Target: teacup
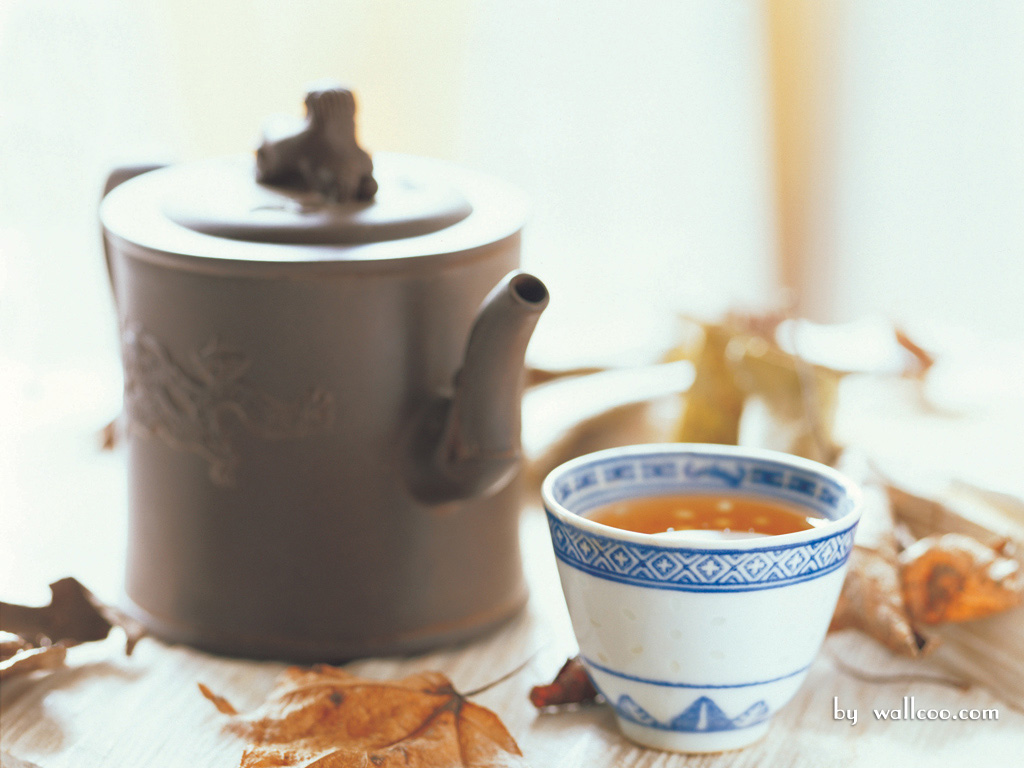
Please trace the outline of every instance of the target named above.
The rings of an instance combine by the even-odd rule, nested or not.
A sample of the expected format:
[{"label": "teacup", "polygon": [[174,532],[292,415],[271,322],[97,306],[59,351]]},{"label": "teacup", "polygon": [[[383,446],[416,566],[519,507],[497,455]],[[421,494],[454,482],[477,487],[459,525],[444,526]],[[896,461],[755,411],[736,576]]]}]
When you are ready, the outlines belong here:
[{"label": "teacup", "polygon": [[[623,735],[647,747],[683,752],[712,752],[743,747],[765,735],[771,718],[796,693],[822,643],[842,585],[861,508],[857,486],[828,466],[778,452],[721,445],[667,444],[623,447],[586,455],[556,468],[545,480],[542,491],[562,585],[583,663],[596,687],[615,710]],[[584,515],[607,504],[643,497],[691,494],[765,500],[804,512],[823,521],[808,530],[771,536],[714,540],[696,536],[637,533],[597,523]]]}]

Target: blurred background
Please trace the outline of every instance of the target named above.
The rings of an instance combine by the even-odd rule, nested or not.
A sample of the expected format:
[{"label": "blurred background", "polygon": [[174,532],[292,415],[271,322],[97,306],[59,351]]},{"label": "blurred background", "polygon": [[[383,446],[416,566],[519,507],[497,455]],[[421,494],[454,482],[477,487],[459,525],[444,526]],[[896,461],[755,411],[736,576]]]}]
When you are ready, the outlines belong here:
[{"label": "blurred background", "polygon": [[524,261],[547,280],[556,298],[542,339],[592,332],[618,351],[657,329],[666,310],[713,312],[732,305],[778,302],[780,284],[797,292],[803,313],[821,320],[844,320],[875,312],[897,320],[954,323],[987,334],[1024,335],[1024,87],[1024,6],[1014,0],[898,0],[700,0],[641,3],[462,0],[433,3],[396,0],[218,0],[6,0],[0,13],[0,356],[45,367],[116,363],[116,331],[101,262],[95,206],[108,168],[119,162],[143,159],[183,160],[253,149],[264,117],[281,112],[300,114],[303,85],[325,75],[350,83],[358,91],[362,142],[369,148],[443,157],[499,175],[526,188],[533,201]]},{"label": "blurred background", "polygon": [[409,2],[398,0],[6,0],[0,4],[0,400],[2,504],[27,518],[40,506],[75,503],[75,486],[65,479],[46,490],[54,462],[42,461],[31,480],[19,455],[35,444],[41,458],[94,450],[94,445],[46,442],[53,430],[93,430],[117,413],[121,397],[116,323],[102,262],[96,208],[107,170],[119,163],[151,159],[178,161],[253,149],[266,115],[300,113],[304,84],[326,76],[350,83],[358,93],[361,142],[368,148],[444,157],[522,185],[533,200],[523,262],[549,284],[554,299],[530,350],[535,362],[571,366],[576,356],[640,360],[670,330],[675,312],[709,315],[737,306],[763,306],[793,300],[802,314],[820,321],[845,321],[873,314],[906,325],[1016,344],[1024,332],[1024,5],[1016,0],[711,0],[576,3],[559,0]]}]

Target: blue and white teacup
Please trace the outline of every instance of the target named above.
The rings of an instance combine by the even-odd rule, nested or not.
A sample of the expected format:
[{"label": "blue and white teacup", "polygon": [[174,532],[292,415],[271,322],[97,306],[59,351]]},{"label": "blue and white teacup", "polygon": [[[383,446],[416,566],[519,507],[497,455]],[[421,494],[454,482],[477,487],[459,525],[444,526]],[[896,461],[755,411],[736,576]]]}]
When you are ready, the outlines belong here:
[{"label": "blue and white teacup", "polygon": [[[562,585],[583,662],[594,683],[614,709],[622,732],[644,746],[683,752],[710,752],[745,747],[765,734],[771,717],[796,693],[822,643],[842,585],[860,511],[859,491],[849,480],[827,466],[782,453],[721,445],[667,444],[618,448],[587,455],[558,467],[545,480],[542,491]],[[718,493],[777,502],[827,520],[808,530],[772,536],[718,540],[620,530],[587,519],[584,515],[600,506],[639,497]]]}]

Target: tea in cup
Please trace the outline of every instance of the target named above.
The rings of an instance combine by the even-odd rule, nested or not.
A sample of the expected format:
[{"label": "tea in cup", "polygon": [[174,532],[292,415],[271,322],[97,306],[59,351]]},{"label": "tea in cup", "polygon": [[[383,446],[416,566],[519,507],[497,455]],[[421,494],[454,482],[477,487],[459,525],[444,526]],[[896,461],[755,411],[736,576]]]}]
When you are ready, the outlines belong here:
[{"label": "tea in cup", "polygon": [[562,586],[584,665],[596,687],[613,707],[623,734],[641,745],[680,752],[711,752],[744,747],[766,734],[770,719],[797,691],[822,643],[842,585],[860,512],[859,491],[850,481],[828,466],[782,453],[720,445],[666,444],[617,448],[588,455],[559,466],[545,480],[542,491]]}]

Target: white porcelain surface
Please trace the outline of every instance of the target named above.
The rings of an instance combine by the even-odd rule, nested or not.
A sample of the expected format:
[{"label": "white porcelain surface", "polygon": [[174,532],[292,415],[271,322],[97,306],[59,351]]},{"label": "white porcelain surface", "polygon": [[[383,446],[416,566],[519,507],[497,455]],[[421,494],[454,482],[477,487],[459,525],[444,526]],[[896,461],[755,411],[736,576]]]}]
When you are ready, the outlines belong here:
[{"label": "white porcelain surface", "polygon": [[[770,717],[795,694],[822,642],[842,584],[860,510],[857,489],[831,468],[784,454],[725,446],[673,444],[629,447],[591,454],[559,467],[544,481],[543,494],[563,589],[584,664],[598,689],[615,709],[623,733],[632,740],[655,748],[689,752],[706,752],[745,747],[765,734]],[[650,535],[611,528],[579,516],[597,506],[628,497],[717,493],[773,499],[806,509],[830,521],[810,530],[778,536],[714,541]]]}]

